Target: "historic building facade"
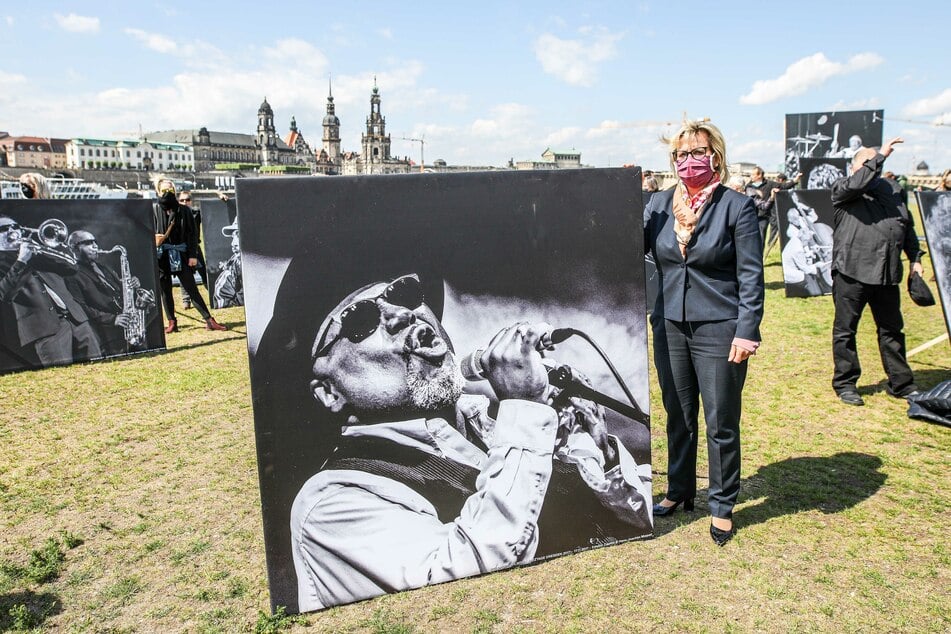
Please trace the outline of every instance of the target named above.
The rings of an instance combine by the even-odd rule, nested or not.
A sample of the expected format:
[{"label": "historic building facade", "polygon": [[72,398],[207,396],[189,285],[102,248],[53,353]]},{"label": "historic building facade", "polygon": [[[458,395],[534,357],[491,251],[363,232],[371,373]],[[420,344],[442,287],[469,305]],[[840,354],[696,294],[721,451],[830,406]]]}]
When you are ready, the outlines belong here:
[{"label": "historic building facade", "polygon": [[66,143],[66,166],[75,169],[112,169],[160,171],[194,171],[194,155],[192,147],[184,143],[164,142],[154,140],[121,140],[82,138],[74,138]]},{"label": "historic building facade", "polygon": [[331,174],[354,175],[409,173],[412,169],[412,164],[407,158],[396,158],[391,155],[391,137],[386,132],[386,122],[381,110],[381,97],[375,78],[370,101],[370,112],[366,119],[366,128],[361,137],[361,151],[342,151],[340,136],[340,122],[335,113],[332,90],[328,93],[327,110],[323,122],[323,145],[317,161],[319,173]]},{"label": "historic building facade", "polygon": [[67,167],[66,146],[66,141],[62,139],[43,138],[32,136],[13,136],[5,135],[0,140],[0,151],[4,156],[4,164],[11,167],[19,167],[49,169],[53,170]]}]

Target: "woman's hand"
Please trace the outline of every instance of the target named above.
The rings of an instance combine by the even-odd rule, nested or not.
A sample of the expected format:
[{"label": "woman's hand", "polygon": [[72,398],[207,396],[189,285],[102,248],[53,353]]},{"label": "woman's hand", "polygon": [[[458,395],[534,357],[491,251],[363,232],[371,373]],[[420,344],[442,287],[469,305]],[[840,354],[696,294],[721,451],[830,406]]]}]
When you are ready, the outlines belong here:
[{"label": "woman's hand", "polygon": [[736,363],[741,363],[751,356],[751,352],[734,344],[731,348],[729,356],[728,361]]}]

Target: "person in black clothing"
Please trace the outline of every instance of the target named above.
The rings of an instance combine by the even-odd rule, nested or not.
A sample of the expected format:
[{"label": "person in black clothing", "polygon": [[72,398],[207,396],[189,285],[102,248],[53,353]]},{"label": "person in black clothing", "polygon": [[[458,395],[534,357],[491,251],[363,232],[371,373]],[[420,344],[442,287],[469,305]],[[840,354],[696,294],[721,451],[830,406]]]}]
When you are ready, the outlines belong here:
[{"label": "person in black clothing", "polygon": [[754,200],[761,239],[765,246],[767,227],[771,224],[771,219],[774,214],[775,206],[775,194],[778,184],[765,178],[764,170],[757,165],[752,171],[750,180],[746,186],[744,193]]},{"label": "person in black clothing", "polygon": [[[67,287],[89,316],[94,329],[99,337],[103,354],[109,356],[126,353],[133,349],[133,342],[128,339],[144,328],[144,320],[137,323],[133,311],[154,308],[155,298],[151,290],[140,288],[139,278],[133,277],[124,282],[112,269],[101,261],[101,251],[94,235],[88,231],[78,230],[71,233],[67,243],[77,259],[77,273],[67,279]],[[124,283],[134,287],[134,306],[124,307]],[[144,343],[144,337],[137,345]]]},{"label": "person in black clothing", "polygon": [[170,333],[178,331],[171,280],[172,274],[177,274],[181,284],[188,293],[205,322],[207,330],[228,330],[225,326],[218,323],[210,313],[203,299],[199,293],[194,278],[194,270],[198,263],[198,243],[193,214],[189,209],[179,204],[174,184],[170,180],[162,179],[157,182],[156,187],[159,197],[159,204],[155,211],[155,228],[157,247],[158,261],[160,273],[160,285],[163,303],[169,322],[164,332]]},{"label": "person in black clothing", "polygon": [[87,314],[71,294],[64,279],[76,274],[75,262],[66,254],[60,254],[51,249],[45,253],[39,245],[25,238],[23,228],[10,217],[0,215],[0,344],[2,365],[1,370],[69,364],[77,360],[85,360],[101,357],[101,350],[97,336],[89,325]]},{"label": "person in black clothing", "polygon": [[[186,191],[181,191],[178,196],[179,204],[190,210],[193,216],[196,230],[196,240],[198,243],[198,264],[196,270],[200,275],[203,281],[207,280],[206,266],[203,252],[201,246],[201,236],[202,222],[200,208],[193,206],[190,192]],[[180,294],[183,308],[188,309],[192,308],[192,300],[184,286],[180,286]]]},{"label": "person in black clothing", "polygon": [[877,327],[879,349],[888,380],[886,390],[892,397],[907,398],[919,393],[906,359],[899,288],[902,277],[901,251],[905,252],[913,271],[921,275],[920,251],[912,217],[901,199],[900,186],[881,177],[884,161],[903,140],[899,137],[886,143],[879,153],[869,147],[859,150],[852,159],[852,175],[835,181],[832,188],[834,211],[833,256],[833,295],[835,310],[833,329],[834,372],[832,384],[841,401],[851,405],[863,405],[864,401],[855,388],[861,369],[856,348],[856,332],[864,307],[869,305]]}]

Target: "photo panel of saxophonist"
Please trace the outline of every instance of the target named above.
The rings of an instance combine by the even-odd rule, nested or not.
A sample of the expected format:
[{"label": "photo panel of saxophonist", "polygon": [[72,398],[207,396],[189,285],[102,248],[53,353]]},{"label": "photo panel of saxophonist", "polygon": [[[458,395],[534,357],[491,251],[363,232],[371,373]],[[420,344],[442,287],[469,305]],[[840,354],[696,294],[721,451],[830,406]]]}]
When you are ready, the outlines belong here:
[{"label": "photo panel of saxophonist", "polygon": [[219,309],[244,305],[244,294],[242,268],[240,252],[240,234],[237,222],[237,209],[235,200],[204,199],[200,203],[204,235],[208,289],[211,300],[212,308]]},{"label": "photo panel of saxophonist", "polygon": [[806,173],[800,164],[801,158],[827,158],[851,160],[852,156],[863,147],[878,147],[882,145],[884,110],[869,110],[865,111],[836,111],[813,113],[785,114],[785,174],[792,179],[798,172]]},{"label": "photo panel of saxophonist", "polygon": [[800,187],[806,189],[831,189],[834,182],[851,174],[851,160],[843,158],[799,158],[799,170],[802,175],[799,182]]},{"label": "photo panel of saxophonist", "polygon": [[916,196],[934,272],[935,280],[944,314],[947,330],[951,335],[951,192],[941,191],[918,191]]},{"label": "photo panel of saxophonist", "polygon": [[786,297],[810,297],[832,293],[832,258],[833,208],[830,189],[819,190],[798,190],[777,192],[776,205],[780,226],[779,237],[782,250],[782,263]]},{"label": "photo panel of saxophonist", "polygon": [[263,178],[238,181],[251,380],[271,604],[303,612],[535,562],[572,552],[652,536],[647,337],[641,215],[640,169],[591,169],[550,171],[317,178]]},{"label": "photo panel of saxophonist", "polygon": [[164,348],[165,340],[156,299],[158,287],[150,200],[0,200],[0,373],[68,364]]}]

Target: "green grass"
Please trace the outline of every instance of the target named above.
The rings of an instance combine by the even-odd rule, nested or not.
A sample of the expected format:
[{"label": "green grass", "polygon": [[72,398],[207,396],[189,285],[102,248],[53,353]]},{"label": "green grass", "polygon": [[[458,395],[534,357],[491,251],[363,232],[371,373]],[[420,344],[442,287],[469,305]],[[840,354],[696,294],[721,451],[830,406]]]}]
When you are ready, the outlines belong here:
[{"label": "green grass", "polygon": [[[216,311],[231,332],[209,333],[192,310],[179,315],[182,332],[169,336],[169,352],[0,377],[3,411],[0,424],[0,629],[76,632],[574,632],[652,630],[684,632],[893,631],[935,632],[951,630],[951,521],[951,430],[906,418],[904,403],[886,396],[871,317],[866,313],[859,333],[864,409],[839,404],[831,389],[831,298],[786,299],[782,289],[778,250],[770,257],[763,347],[752,361],[744,398],[742,491],[735,517],[740,533],[725,549],[714,547],[707,533],[709,519],[703,510],[656,521],[656,539],[590,551],[537,565],[335,608],[300,619],[270,616],[242,309]],[[946,332],[941,307],[921,308],[903,300],[909,350]],[[909,360],[923,388],[951,378],[951,347],[944,341]],[[652,375],[654,493],[659,497],[665,489],[666,455],[662,405]],[[706,475],[705,451],[698,472]]]}]

